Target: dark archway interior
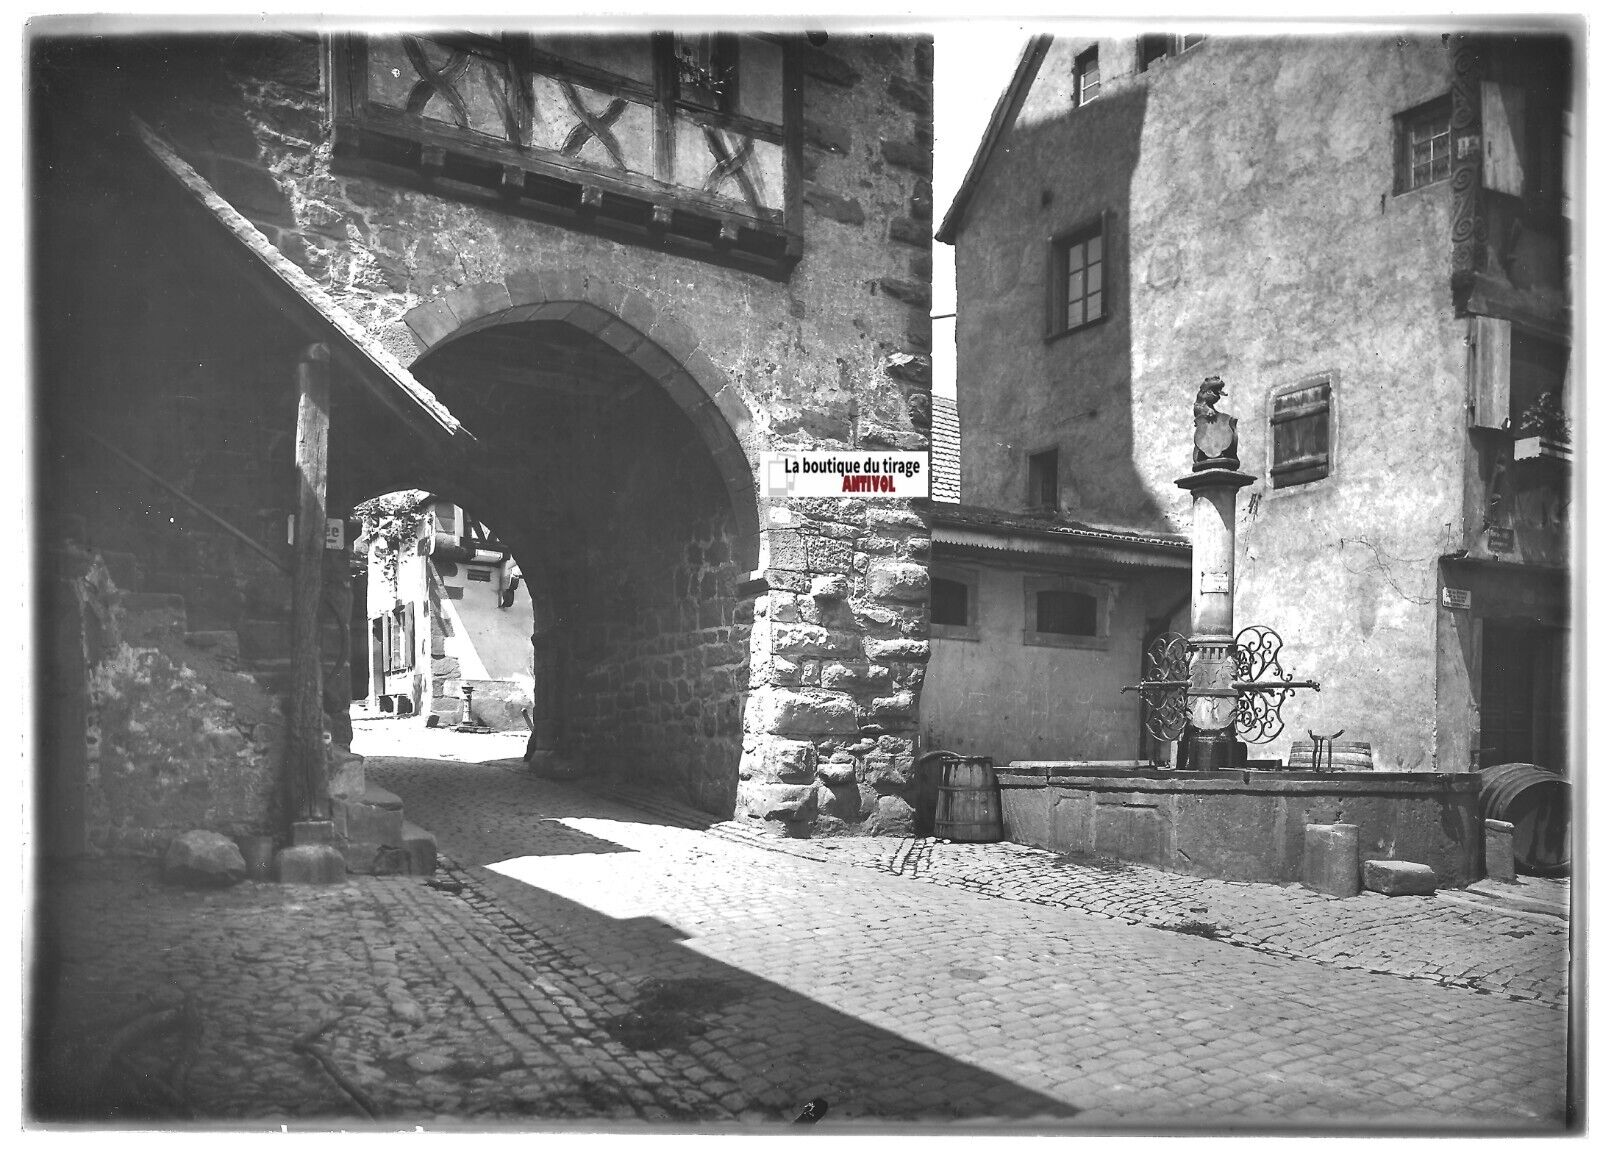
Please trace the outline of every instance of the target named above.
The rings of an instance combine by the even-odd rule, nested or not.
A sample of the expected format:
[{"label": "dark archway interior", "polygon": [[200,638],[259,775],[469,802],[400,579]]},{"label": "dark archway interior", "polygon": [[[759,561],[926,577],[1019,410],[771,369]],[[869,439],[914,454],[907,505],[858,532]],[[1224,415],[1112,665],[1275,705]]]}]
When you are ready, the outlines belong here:
[{"label": "dark archway interior", "polygon": [[748,683],[749,613],[739,609],[734,515],[728,492],[697,429],[664,389],[628,359],[581,329],[554,320],[490,326],[439,345],[411,370],[459,419],[472,438],[444,447],[394,437],[392,424],[376,413],[335,422],[334,465],[344,462],[340,497],[347,501],[402,486],[443,494],[490,522],[518,559],[540,624],[535,661],[538,686],[538,747],[588,774],[642,781],[671,791],[709,812],[732,813],[743,734],[742,704]]}]

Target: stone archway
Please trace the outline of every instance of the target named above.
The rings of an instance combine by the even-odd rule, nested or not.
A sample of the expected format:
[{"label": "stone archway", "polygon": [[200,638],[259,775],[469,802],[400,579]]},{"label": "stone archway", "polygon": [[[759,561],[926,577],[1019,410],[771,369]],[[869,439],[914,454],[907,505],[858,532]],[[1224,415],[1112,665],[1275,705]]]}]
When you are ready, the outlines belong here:
[{"label": "stone archway", "polygon": [[[560,753],[589,773],[641,778],[712,813],[781,821],[795,828],[897,832],[910,829],[918,702],[928,654],[926,522],[906,501],[808,501],[766,513],[754,479],[768,424],[751,413],[760,401],[728,378],[693,329],[637,291],[580,272],[524,273],[461,287],[410,311],[384,334],[385,345],[482,441],[471,448],[436,447],[431,465],[504,534],[525,534],[529,560],[551,556],[545,590],[557,631],[537,658],[540,685],[562,684]],[[596,377],[566,381],[570,412],[551,400],[530,426],[516,399],[550,362],[593,365]],[[574,476],[593,489],[619,485],[632,494],[622,500],[546,499]],[[580,442],[613,454],[606,473],[563,447]],[[611,418],[637,404],[647,420]],[[571,466],[570,473],[537,470],[554,459]],[[632,533],[644,542],[639,550],[615,545]],[[684,450],[663,455],[663,442]]]},{"label": "stone archway", "polygon": [[518,278],[460,289],[406,315],[420,349],[409,366],[471,432],[470,443],[439,449],[411,472],[415,486],[447,490],[485,517],[507,541],[518,540],[531,591],[545,602],[535,658],[540,689],[538,745],[560,763],[586,774],[635,779],[675,792],[707,811],[731,815],[736,797],[750,669],[752,605],[739,591],[761,555],[750,411],[736,388],[708,357],[689,328],[635,296],[584,275]]},{"label": "stone archway", "polygon": [[502,281],[487,281],[461,287],[407,312],[403,319],[419,346],[408,367],[444,345],[499,325],[556,320],[584,331],[623,356],[665,391],[695,427],[729,493],[737,527],[737,556],[747,572],[756,568],[760,554],[758,510],[753,479],[760,449],[749,407],[735,386],[705,352],[695,331],[638,293],[577,270],[552,273],[511,273]]}]

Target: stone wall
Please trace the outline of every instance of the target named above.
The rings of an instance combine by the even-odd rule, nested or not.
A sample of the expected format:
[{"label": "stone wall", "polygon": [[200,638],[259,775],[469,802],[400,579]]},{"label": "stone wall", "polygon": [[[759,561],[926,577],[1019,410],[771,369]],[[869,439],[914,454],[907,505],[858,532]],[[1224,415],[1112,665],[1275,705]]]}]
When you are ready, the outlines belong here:
[{"label": "stone wall", "polygon": [[1478,801],[1481,780],[1476,774],[1236,772],[1164,773],[1063,762],[1014,766],[998,774],[1006,839],[1055,851],[1127,860],[1183,874],[1241,882],[1287,884],[1301,882],[1307,824],[1348,823],[1358,825],[1358,849],[1361,860],[1402,860],[1432,866],[1442,887],[1466,887],[1484,877],[1484,839]]},{"label": "stone wall", "polygon": [[619,423],[610,430],[627,438],[608,447],[627,468],[607,468],[604,461],[592,461],[585,473],[596,478],[572,492],[574,515],[585,524],[583,562],[563,595],[568,633],[560,642],[561,663],[555,676],[542,675],[536,689],[541,713],[547,694],[562,697],[566,753],[593,772],[661,785],[704,810],[725,815],[732,810],[742,735],[742,707],[749,674],[749,603],[741,604],[734,590],[739,577],[731,512],[717,476],[702,457],[681,451],[682,419],[668,409],[660,421]]},{"label": "stone wall", "polygon": [[86,762],[82,798],[83,849],[91,853],[160,853],[173,835],[199,827],[230,835],[273,834],[281,808],[279,768],[283,752],[284,718],[277,701],[237,668],[236,661],[206,633],[188,633],[181,598],[119,592],[99,556],[80,552],[79,573],[67,581],[84,625],[83,691],[87,699]]},{"label": "stone wall", "polygon": [[909,829],[918,708],[929,652],[927,613],[929,536],[923,519],[902,501],[822,500],[791,500],[786,527],[769,531],[766,577],[771,589],[756,600],[752,642],[752,694],[741,775],[741,812],[800,823],[816,817],[823,831],[863,823],[872,831],[897,832]]},{"label": "stone wall", "polygon": [[[858,508],[826,523],[846,534],[797,562],[786,524],[768,524],[751,493],[758,453],[765,448],[926,449],[930,424],[931,40],[926,37],[859,35],[804,43],[803,256],[787,278],[772,278],[503,211],[457,197],[445,186],[425,191],[339,167],[332,154],[324,44],[316,35],[285,34],[118,39],[62,47],[55,71],[83,89],[81,102],[111,131],[124,111],[135,111],[219,192],[403,363],[422,367],[466,325],[494,326],[530,299],[555,304],[560,321],[635,348],[642,372],[692,417],[695,433],[676,445],[692,469],[714,460],[733,511],[727,524],[703,505],[692,531],[647,550],[716,592],[692,601],[696,625],[625,622],[584,614],[624,595],[602,594],[614,556],[596,556],[588,571],[545,580],[539,594],[569,600],[551,605],[591,647],[608,627],[633,631],[624,648],[590,647],[628,688],[627,735],[600,732],[596,707],[578,700],[565,719],[575,746],[678,784],[724,811],[741,772],[728,757],[735,742],[752,783],[776,780],[762,747],[776,733],[808,745],[807,760],[854,755],[885,779],[910,755],[923,659],[926,531],[913,514],[881,531]],[[818,685],[883,732],[859,736],[826,710],[790,707],[777,652],[744,644],[734,602],[735,575],[755,568],[760,551],[772,554],[778,579],[836,578],[847,583],[850,614],[828,625],[846,640],[853,687]],[[450,462],[429,459],[431,491],[456,491],[506,538],[587,554],[583,527],[552,514],[532,487],[500,493],[492,512]],[[334,515],[361,498],[417,479],[379,473],[415,465],[377,435],[383,423],[335,388],[335,444],[355,419],[373,438],[342,442],[345,461],[365,453],[372,483],[334,483]],[[221,291],[240,299],[243,318],[219,330],[223,339],[249,327],[261,300],[235,284]],[[672,660],[697,655],[702,666],[688,700]],[[739,726],[740,679],[748,663],[752,693]],[[721,543],[735,554],[728,562],[703,559]],[[656,735],[646,738],[641,717],[653,709]],[[582,714],[597,718],[587,732],[569,728]]]}]

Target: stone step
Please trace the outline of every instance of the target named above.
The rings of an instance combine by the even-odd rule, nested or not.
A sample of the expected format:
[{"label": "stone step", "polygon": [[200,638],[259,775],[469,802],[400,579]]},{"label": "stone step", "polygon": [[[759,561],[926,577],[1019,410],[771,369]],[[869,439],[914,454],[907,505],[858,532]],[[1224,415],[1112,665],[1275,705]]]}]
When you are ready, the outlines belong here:
[{"label": "stone step", "polygon": [[[239,635],[239,648],[243,658],[253,660],[285,659],[290,655],[292,646],[290,621],[282,619],[246,618],[237,622],[236,629]],[[320,626],[320,642],[325,652],[336,653],[341,643],[342,631],[338,624],[324,620]]]},{"label": "stone step", "polygon": [[120,625],[123,640],[132,646],[150,645],[162,640],[182,640],[187,634],[187,613],[183,597],[174,594],[137,592],[123,594],[120,603]]},{"label": "stone step", "polygon": [[431,875],[437,868],[437,846],[436,839],[432,833],[410,822],[404,822],[403,827],[403,838],[410,862],[410,875]]},{"label": "stone step", "polygon": [[[266,660],[262,659],[246,660],[242,662],[248,673],[267,691],[280,696],[289,694],[293,686],[293,676],[290,659],[285,658]],[[325,678],[334,672],[337,666],[332,659],[324,659],[322,667]]]},{"label": "stone step", "polygon": [[369,784],[360,799],[361,802],[377,807],[394,811],[401,811],[403,807],[403,800],[395,794],[377,786]]},{"label": "stone step", "polygon": [[334,798],[332,804],[335,844],[344,852],[351,871],[364,874],[399,870],[388,855],[403,848],[404,809],[399,798],[384,790],[369,786],[360,797]]},{"label": "stone step", "polygon": [[116,587],[125,591],[138,591],[144,587],[144,573],[143,566],[136,555],[130,552],[95,549],[90,545],[90,549],[97,552],[105,565]]},{"label": "stone step", "polygon": [[232,662],[239,658],[238,637],[236,632],[229,630],[206,630],[185,633],[185,641],[190,647],[206,651],[219,659]]}]

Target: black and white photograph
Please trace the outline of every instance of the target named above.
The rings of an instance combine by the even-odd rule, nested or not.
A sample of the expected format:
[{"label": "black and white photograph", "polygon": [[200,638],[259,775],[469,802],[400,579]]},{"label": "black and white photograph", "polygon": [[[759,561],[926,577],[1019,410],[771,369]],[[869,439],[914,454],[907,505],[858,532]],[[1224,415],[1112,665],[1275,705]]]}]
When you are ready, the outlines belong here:
[{"label": "black and white photograph", "polygon": [[1583,497],[1586,16],[1462,14],[1273,23],[1260,16],[1125,17],[1069,8],[1041,17],[924,14],[282,17],[43,15],[22,21],[25,409],[18,454],[29,589],[19,804],[23,1132],[789,1136],[1555,1136],[1586,1131]]}]

